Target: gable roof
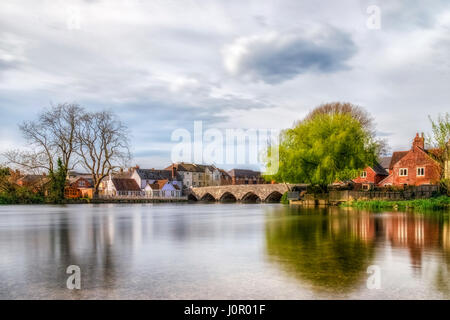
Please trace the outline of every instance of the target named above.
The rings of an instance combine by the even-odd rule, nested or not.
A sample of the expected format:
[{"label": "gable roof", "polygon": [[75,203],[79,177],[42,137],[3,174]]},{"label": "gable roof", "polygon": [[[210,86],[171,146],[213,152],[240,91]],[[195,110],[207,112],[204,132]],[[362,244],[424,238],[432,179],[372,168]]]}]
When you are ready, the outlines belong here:
[{"label": "gable roof", "polygon": [[[201,173],[205,171],[205,167],[203,167],[200,165],[182,162],[180,163],[173,164],[177,170],[178,171],[195,172],[199,172]],[[164,170],[171,170],[172,166],[172,165],[168,167]]]},{"label": "gable roof", "polygon": [[391,170],[395,164],[396,163],[401,160],[404,156],[410,152],[408,151],[396,151],[392,153],[391,161],[389,166],[389,170]]},{"label": "gable roof", "polygon": [[374,172],[378,175],[383,175],[387,176],[388,174],[388,173],[380,164],[376,162],[371,168],[372,168]]},{"label": "gable roof", "polygon": [[89,176],[88,178],[84,177],[81,177],[69,179],[70,185],[72,186],[78,183],[79,180],[84,180],[88,182],[90,188],[91,187],[95,184],[94,183],[92,177],[93,176]]},{"label": "gable roof", "polygon": [[134,179],[128,178],[112,178],[112,181],[116,190],[119,191],[141,191],[141,190],[137,183]]},{"label": "gable roof", "polygon": [[392,157],[381,157],[378,162],[382,168],[383,167],[386,170],[388,170],[392,159]]}]

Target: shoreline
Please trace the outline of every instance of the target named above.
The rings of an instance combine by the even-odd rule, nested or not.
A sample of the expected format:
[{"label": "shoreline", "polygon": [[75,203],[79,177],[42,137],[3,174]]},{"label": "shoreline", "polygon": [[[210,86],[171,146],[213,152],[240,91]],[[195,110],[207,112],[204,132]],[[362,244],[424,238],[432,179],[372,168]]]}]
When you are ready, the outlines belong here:
[{"label": "shoreline", "polygon": [[351,207],[363,209],[410,209],[441,210],[450,209],[450,196],[440,196],[436,197],[424,199],[402,200],[358,200],[346,202],[340,204],[341,207]]}]

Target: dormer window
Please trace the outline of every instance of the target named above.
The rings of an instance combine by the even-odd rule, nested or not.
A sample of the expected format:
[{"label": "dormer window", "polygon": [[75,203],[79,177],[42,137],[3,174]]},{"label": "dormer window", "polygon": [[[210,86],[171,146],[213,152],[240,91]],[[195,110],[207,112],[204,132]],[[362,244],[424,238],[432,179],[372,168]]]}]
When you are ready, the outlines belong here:
[{"label": "dormer window", "polygon": [[406,168],[400,168],[399,171],[399,176],[408,176],[408,169]]},{"label": "dormer window", "polygon": [[425,168],[423,167],[418,167],[417,170],[417,176],[425,176]]},{"label": "dormer window", "polygon": [[360,176],[362,177],[360,178],[366,178],[367,176],[367,172],[366,171],[362,171]]}]

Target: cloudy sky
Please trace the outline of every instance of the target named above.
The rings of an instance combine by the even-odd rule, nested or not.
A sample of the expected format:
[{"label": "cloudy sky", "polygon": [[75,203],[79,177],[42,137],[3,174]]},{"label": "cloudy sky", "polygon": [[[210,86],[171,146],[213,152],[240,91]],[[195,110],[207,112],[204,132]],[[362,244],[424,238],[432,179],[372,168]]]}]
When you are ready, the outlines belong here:
[{"label": "cloudy sky", "polygon": [[[213,0],[93,1],[34,1],[1,0],[0,8],[0,151],[25,145],[16,126],[22,121],[35,118],[37,113],[51,103],[76,102],[91,110],[108,108],[116,112],[131,130],[134,161],[144,167],[162,167],[170,163],[171,133],[179,127],[193,131],[193,120],[202,120],[205,128],[287,128],[318,104],[333,101],[346,101],[363,106],[375,117],[378,135],[387,138],[393,150],[407,149],[416,132],[429,131],[428,115],[435,116],[450,109],[450,1],[307,1],[293,0],[217,1]],[[372,10],[367,10],[370,5],[379,6],[381,17],[380,29],[369,28]]]}]

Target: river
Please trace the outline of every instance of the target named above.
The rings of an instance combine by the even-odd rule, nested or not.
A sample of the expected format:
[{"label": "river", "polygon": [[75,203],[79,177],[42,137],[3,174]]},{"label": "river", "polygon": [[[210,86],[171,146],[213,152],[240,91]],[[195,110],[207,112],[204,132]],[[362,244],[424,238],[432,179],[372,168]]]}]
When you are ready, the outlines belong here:
[{"label": "river", "polygon": [[[450,299],[450,225],[447,213],[369,212],[346,208],[312,208],[308,209],[277,204],[119,204],[47,206],[0,206],[0,299],[7,299]],[[69,290],[66,286],[67,275],[66,268],[70,265],[80,266],[81,290]]]}]

